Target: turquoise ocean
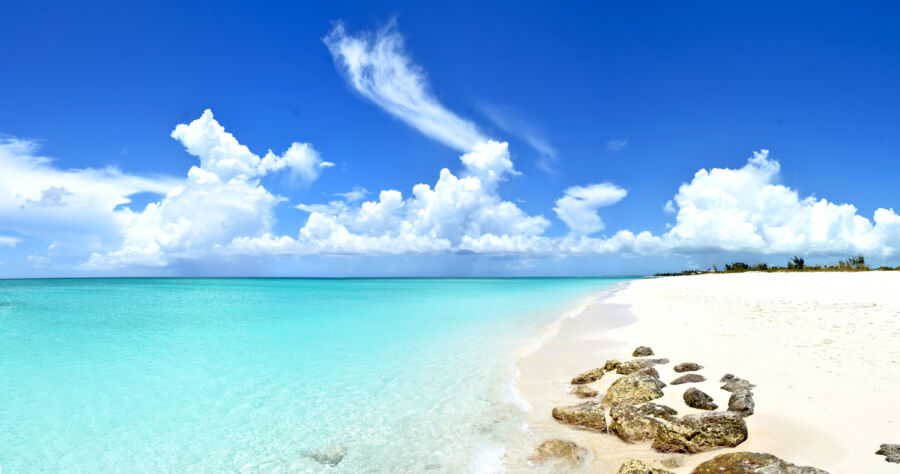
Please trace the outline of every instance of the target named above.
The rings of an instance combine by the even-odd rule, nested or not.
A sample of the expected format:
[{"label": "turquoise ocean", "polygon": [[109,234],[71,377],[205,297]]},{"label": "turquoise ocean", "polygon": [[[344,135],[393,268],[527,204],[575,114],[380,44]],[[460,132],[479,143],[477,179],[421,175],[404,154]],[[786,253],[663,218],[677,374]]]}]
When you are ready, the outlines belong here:
[{"label": "turquoise ocean", "polygon": [[494,279],[77,279],[0,281],[0,469],[3,473],[62,472],[486,472],[496,467],[504,446],[523,427],[523,406],[513,390],[516,352],[539,338],[548,325],[589,296],[626,280],[613,278],[502,278]]}]

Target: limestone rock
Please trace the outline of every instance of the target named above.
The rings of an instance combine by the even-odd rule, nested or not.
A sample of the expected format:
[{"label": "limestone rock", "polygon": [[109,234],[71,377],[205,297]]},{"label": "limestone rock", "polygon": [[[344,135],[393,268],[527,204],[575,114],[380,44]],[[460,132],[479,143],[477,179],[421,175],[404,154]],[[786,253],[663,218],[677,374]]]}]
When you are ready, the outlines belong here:
[{"label": "limestone rock", "polygon": [[572,425],[594,431],[603,432],[607,432],[607,425],[604,410],[600,403],[594,402],[587,402],[576,405],[563,407],[555,407],[552,411],[552,417],[563,423]]},{"label": "limestone rock", "polygon": [[727,374],[719,381],[724,383],[721,389],[732,392],[740,388],[752,389],[756,386],[752,384],[748,381],[735,376],[731,374]]},{"label": "limestone rock", "polygon": [[616,369],[617,374],[628,375],[652,366],[658,364],[665,364],[669,362],[669,360],[664,358],[658,359],[636,359],[619,363]]},{"label": "limestone rock", "polygon": [[896,463],[900,463],[900,444],[882,444],[876,454],[885,456],[887,462]]},{"label": "limestone rock", "polygon": [[598,380],[604,375],[605,371],[601,368],[595,368],[578,375],[571,380],[571,384],[584,384],[593,382]]},{"label": "limestone rock", "polygon": [[749,388],[738,388],[732,392],[728,402],[728,410],[738,413],[745,417],[753,414],[755,406],[752,393]]},{"label": "limestone rock", "polygon": [[622,464],[616,474],[673,474],[671,471],[655,468],[645,462],[637,460],[629,460]]},{"label": "limestone rock", "polygon": [[632,443],[655,438],[658,424],[657,417],[669,420],[674,420],[677,413],[674,409],[663,405],[657,405],[650,402],[639,406],[635,406],[623,404],[614,405],[610,411],[610,418],[609,431],[625,442]]},{"label": "limestone rock", "polygon": [[674,371],[679,373],[683,372],[687,372],[696,371],[704,368],[698,364],[690,362],[686,362],[678,364],[674,367]]},{"label": "limestone rock", "polygon": [[612,359],[611,360],[607,360],[603,368],[607,371],[615,371],[620,364],[620,361]]},{"label": "limestone rock", "polygon": [[658,379],[646,374],[633,374],[625,376],[619,378],[611,385],[603,399],[603,404],[608,405],[623,404],[638,405],[663,396],[662,388],[667,385]]},{"label": "limestone rock", "polygon": [[651,348],[646,346],[638,346],[633,352],[632,357],[641,357],[650,356],[654,355],[654,354]]},{"label": "limestone rock", "polygon": [[592,388],[585,385],[580,385],[574,389],[572,393],[574,394],[579,398],[590,398],[598,396],[598,391]]},{"label": "limestone rock", "polygon": [[575,465],[583,463],[587,451],[572,441],[557,439],[550,439],[543,442],[536,448],[535,453],[528,459],[535,462],[544,462],[554,460],[561,460]]},{"label": "limestone rock", "polygon": [[703,375],[695,373],[690,373],[681,376],[672,381],[670,384],[675,385],[687,383],[693,383],[702,382],[706,380],[706,379]]},{"label": "limestone rock", "polygon": [[659,420],[658,430],[652,446],[656,451],[665,452],[699,453],[722,447],[734,447],[746,440],[748,435],[747,427],[743,417],[735,413],[727,412],[712,412],[688,415],[672,421],[664,420]]},{"label": "limestone rock", "polygon": [[691,387],[684,392],[683,397],[686,404],[691,407],[706,410],[714,410],[718,408],[717,404],[714,403],[712,398],[704,392],[698,389]]},{"label": "limestone rock", "polygon": [[635,372],[635,374],[641,374],[650,376],[659,379],[660,375],[658,371],[653,367],[648,367]]},{"label": "limestone rock", "polygon": [[699,465],[693,470],[691,474],[719,474],[723,473],[736,474],[826,474],[828,472],[811,467],[801,467],[787,462],[771,454],[746,452],[736,452],[720,455]]}]

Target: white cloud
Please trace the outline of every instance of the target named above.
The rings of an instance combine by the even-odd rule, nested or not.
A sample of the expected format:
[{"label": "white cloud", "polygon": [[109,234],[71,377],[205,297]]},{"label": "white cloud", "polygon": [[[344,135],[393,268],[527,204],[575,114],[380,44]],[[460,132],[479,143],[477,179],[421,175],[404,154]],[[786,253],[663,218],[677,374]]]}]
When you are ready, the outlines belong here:
[{"label": "white cloud", "polygon": [[122,214],[115,210],[116,206],[129,203],[131,195],[145,192],[163,194],[179,184],[175,178],[160,176],[139,176],[125,173],[115,168],[93,169],[61,169],[54,165],[53,160],[39,155],[37,142],[11,138],[0,140],[0,222],[4,228],[44,241],[61,242],[60,252],[65,253],[67,248],[73,252],[81,252],[85,249],[98,249],[111,238],[116,237],[123,223]]},{"label": "white cloud", "polygon": [[626,147],[628,143],[628,139],[612,139],[607,141],[605,146],[607,151],[615,152],[620,151]]},{"label": "white cloud", "polygon": [[559,218],[566,223],[574,234],[581,235],[588,235],[602,230],[605,226],[597,212],[599,208],[614,204],[624,198],[627,194],[626,190],[609,183],[603,183],[584,186],[576,186],[566,189],[563,197],[556,201],[554,210]]},{"label": "white cloud", "polygon": [[23,240],[16,237],[10,236],[0,236],[0,246],[14,247]]},{"label": "white cloud", "polygon": [[550,224],[543,216],[529,216],[511,202],[500,199],[496,186],[510,175],[515,174],[506,143],[490,142],[474,145],[474,150],[459,157],[464,167],[459,176],[443,168],[435,185],[416,184],[407,199],[397,190],[381,190],[377,200],[367,201],[355,206],[339,201],[323,204],[302,204],[297,207],[310,213],[308,220],[295,238],[267,234],[257,238],[238,238],[231,244],[231,251],[255,254],[310,254],[315,253],[380,255],[449,252],[471,252],[504,253],[527,251]]},{"label": "white cloud", "polygon": [[105,253],[94,253],[87,265],[100,268],[133,265],[165,266],[175,259],[195,259],[216,252],[236,238],[262,236],[269,232],[274,221],[274,206],[285,199],[272,195],[259,182],[259,178],[270,173],[288,169],[308,183],[317,178],[322,169],[332,164],[323,161],[310,144],[295,143],[280,157],[269,151],[262,159],[243,146],[215,120],[211,111],[207,109],[201,117],[188,124],[177,125],[171,136],[180,141],[188,152],[200,158],[200,166],[191,166],[186,181],[168,192],[161,201],[149,204],[140,214],[126,209],[121,211],[122,244],[116,249]]},{"label": "white cloud", "polygon": [[354,36],[347,33],[343,24],[338,23],[323,40],[349,83],[359,94],[375,103],[392,115],[417,129],[424,134],[462,152],[471,151],[477,144],[489,141],[471,122],[461,118],[441,105],[431,92],[425,74],[419,66],[413,63],[405,49],[403,37],[396,29],[396,23],[392,22],[376,33],[362,33]]},{"label": "white cloud", "polygon": [[482,106],[482,110],[489,119],[506,132],[519,136],[538,152],[540,156],[537,162],[537,168],[549,173],[555,172],[555,166],[558,160],[558,152],[549,142],[544,135],[539,126],[524,118],[522,113],[508,108],[492,105]]},{"label": "white cloud", "polygon": [[334,195],[342,197],[345,201],[350,202],[356,202],[361,200],[365,198],[370,192],[363,187],[359,186],[354,186],[351,191],[346,192],[342,193],[337,193]]},{"label": "white cloud", "polygon": [[877,209],[872,220],[858,214],[856,207],[850,204],[837,204],[810,196],[801,198],[795,190],[779,184],[780,164],[769,158],[767,149],[755,153],[742,168],[699,170],[691,182],[681,185],[673,200],[677,209],[675,224],[664,236],[668,247],[679,252],[717,251],[762,253],[766,254],[843,255],[858,252],[873,256],[886,257],[895,255],[900,245],[900,218],[890,209]]},{"label": "white cloud", "polygon": [[181,142],[189,153],[200,158],[200,169],[216,174],[221,181],[225,182],[235,179],[241,181],[245,181],[287,168],[307,183],[314,181],[324,167],[332,167],[333,163],[323,161],[309,143],[293,143],[282,156],[275,155],[271,150],[262,158],[252,153],[246,146],[242,145],[216,121],[211,111],[207,108],[200,117],[189,124],[178,124],[170,136]]}]

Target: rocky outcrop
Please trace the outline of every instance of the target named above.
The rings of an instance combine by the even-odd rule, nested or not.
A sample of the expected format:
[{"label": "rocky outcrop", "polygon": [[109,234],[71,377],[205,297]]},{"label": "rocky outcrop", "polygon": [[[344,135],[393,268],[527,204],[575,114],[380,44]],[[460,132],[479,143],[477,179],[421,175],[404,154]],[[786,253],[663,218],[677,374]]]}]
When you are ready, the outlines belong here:
[{"label": "rocky outcrop", "polygon": [[575,443],[571,441],[556,439],[550,439],[543,442],[536,448],[535,453],[528,460],[540,463],[550,461],[561,461],[576,465],[580,464],[585,460],[586,450]]},{"label": "rocky outcrop", "polygon": [[598,396],[598,391],[592,388],[585,385],[580,385],[574,389],[572,393],[579,398],[590,398]]},{"label": "rocky outcrop", "polygon": [[792,464],[770,454],[746,452],[737,452],[720,455],[699,465],[693,470],[691,474],[720,474],[724,473],[733,474],[828,474],[828,472],[811,467],[803,467]]},{"label": "rocky outcrop", "polygon": [[669,360],[665,358],[660,358],[658,359],[636,359],[619,363],[616,368],[616,373],[623,375],[628,375],[652,366],[658,364],[665,364],[669,362]]},{"label": "rocky outcrop", "polygon": [[563,423],[594,431],[603,432],[607,432],[607,425],[604,410],[600,403],[594,402],[587,402],[576,405],[563,407],[557,407],[552,410],[552,417]]},{"label": "rocky outcrop", "polygon": [[748,435],[746,423],[740,415],[730,412],[714,412],[688,415],[671,421],[658,419],[659,423],[657,433],[652,446],[656,451],[666,452],[699,453],[722,447],[734,447],[746,440]]},{"label": "rocky outcrop", "polygon": [[657,418],[662,418],[668,420],[674,420],[677,412],[673,409],[664,405],[659,405],[651,403],[646,403],[639,406],[635,406],[623,404],[614,405],[610,411],[610,418],[609,431],[624,441],[630,443],[654,439],[656,435],[658,423]]},{"label": "rocky outcrop", "polygon": [[571,384],[584,384],[593,382],[599,380],[604,375],[605,371],[603,368],[595,368],[578,375],[571,380]]},{"label": "rocky outcrop", "polygon": [[690,362],[686,362],[678,364],[674,367],[674,371],[679,373],[686,372],[697,371],[704,368],[698,364]]},{"label": "rocky outcrop", "polygon": [[708,410],[714,410],[718,408],[717,404],[714,403],[712,398],[704,392],[693,387],[686,390],[683,395],[683,399],[688,406],[699,409]]},{"label": "rocky outcrop", "polygon": [[616,474],[675,474],[670,471],[653,467],[645,462],[637,460],[629,460],[622,464]]},{"label": "rocky outcrop", "polygon": [[724,383],[721,389],[732,392],[740,388],[751,389],[756,387],[748,381],[735,376],[731,374],[727,374],[719,381]]},{"label": "rocky outcrop", "polygon": [[639,405],[652,400],[663,396],[662,389],[666,384],[656,378],[646,374],[634,374],[621,377],[614,382],[609,388],[603,399],[603,404],[608,405],[622,404]]},{"label": "rocky outcrop", "polygon": [[650,347],[644,346],[638,346],[633,352],[632,357],[643,357],[650,356],[654,355],[653,351]]},{"label": "rocky outcrop", "polygon": [[728,402],[728,410],[738,413],[745,417],[753,414],[755,406],[751,390],[747,388],[738,388],[732,392]]},{"label": "rocky outcrop", "polygon": [[882,444],[876,454],[885,456],[887,462],[896,463],[900,463],[900,444]]},{"label": "rocky outcrop", "polygon": [[703,375],[695,373],[690,373],[681,376],[677,378],[670,383],[673,385],[677,385],[687,383],[696,383],[705,381],[706,379]]},{"label": "rocky outcrop", "polygon": [[604,366],[604,370],[609,371],[615,371],[618,367],[620,365],[620,361],[612,359],[606,361]]}]

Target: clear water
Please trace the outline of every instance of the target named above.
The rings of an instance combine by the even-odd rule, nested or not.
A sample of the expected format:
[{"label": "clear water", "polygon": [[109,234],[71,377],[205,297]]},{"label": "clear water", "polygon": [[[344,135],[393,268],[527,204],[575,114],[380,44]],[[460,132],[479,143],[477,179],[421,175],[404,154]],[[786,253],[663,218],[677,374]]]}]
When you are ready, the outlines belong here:
[{"label": "clear water", "polygon": [[577,300],[618,283],[621,279],[526,279],[112,279],[0,281],[0,469],[4,472],[146,472],[459,472],[491,467],[493,452],[521,426],[522,414],[510,390],[514,351]]}]

